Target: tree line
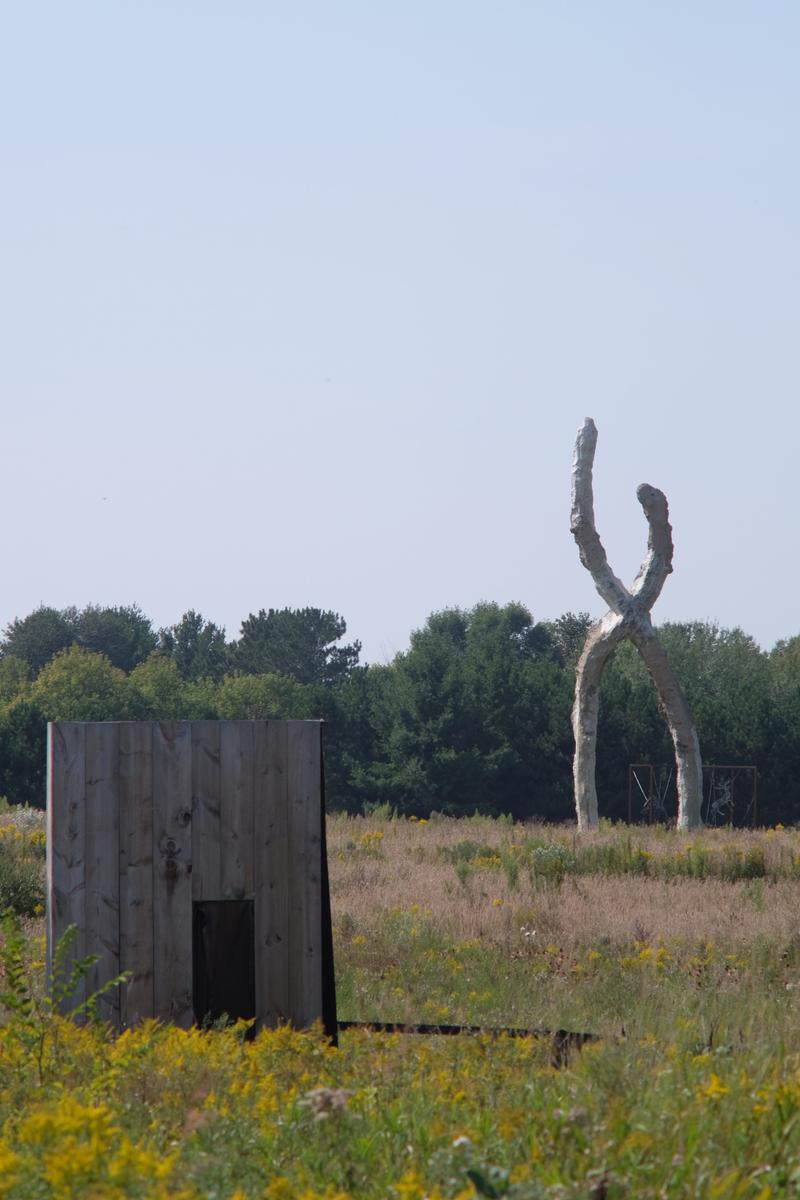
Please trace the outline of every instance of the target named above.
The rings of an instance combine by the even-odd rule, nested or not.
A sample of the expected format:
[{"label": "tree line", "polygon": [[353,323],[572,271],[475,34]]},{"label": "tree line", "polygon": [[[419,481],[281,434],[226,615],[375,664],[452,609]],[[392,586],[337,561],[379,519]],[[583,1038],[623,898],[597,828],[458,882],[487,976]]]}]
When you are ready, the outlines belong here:
[{"label": "tree line", "polygon": [[[535,621],[523,604],[482,603],[471,608],[434,612],[389,665],[360,665],[360,642],[345,643],[346,622],[339,614],[314,608],[261,610],[242,621],[238,638],[228,641],[224,629],[191,609],[174,625],[157,631],[139,607],[40,608],[7,626],[0,642],[0,792],[13,802],[44,803],[47,720],[322,718],[326,723],[326,786],[329,807],[359,812],[383,805],[408,815],[488,813],[557,820],[573,817],[571,766],[573,747],[570,721],[575,665],[591,620],[586,613],[566,613],[554,620]],[[693,710],[705,762],[751,764],[758,768],[759,819],[765,823],[800,821],[800,637],[780,642],[768,653],[743,631],[694,621],[661,625],[660,636]],[[651,683],[634,648],[624,642],[603,674],[596,781],[602,815],[619,819],[627,816],[629,763],[669,763],[673,753]]]}]

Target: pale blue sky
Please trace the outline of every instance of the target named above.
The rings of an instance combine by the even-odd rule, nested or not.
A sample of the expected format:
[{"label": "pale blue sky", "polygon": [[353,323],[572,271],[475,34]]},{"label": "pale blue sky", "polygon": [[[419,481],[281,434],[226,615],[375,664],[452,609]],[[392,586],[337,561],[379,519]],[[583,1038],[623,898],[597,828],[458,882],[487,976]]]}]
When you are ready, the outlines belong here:
[{"label": "pale blue sky", "polygon": [[208,3],[29,0],[3,6],[0,28],[0,283],[2,444],[0,625],[43,604],[138,604],[160,625],[194,606],[236,635],[240,619],[259,607],[313,605],[341,611],[371,662],[392,656],[435,608],[522,600],[539,619],[576,609],[603,610],[568,532],[570,458],[576,429],[591,414],[600,431],[595,477],[598,526],[618,575],[633,577],[647,537],[634,489],[644,480],[666,490],[676,537],[675,569],[654,612],[656,619],[711,619],[745,628],[765,646],[800,631],[796,480],[799,437],[800,9],[796,3],[436,3]]}]

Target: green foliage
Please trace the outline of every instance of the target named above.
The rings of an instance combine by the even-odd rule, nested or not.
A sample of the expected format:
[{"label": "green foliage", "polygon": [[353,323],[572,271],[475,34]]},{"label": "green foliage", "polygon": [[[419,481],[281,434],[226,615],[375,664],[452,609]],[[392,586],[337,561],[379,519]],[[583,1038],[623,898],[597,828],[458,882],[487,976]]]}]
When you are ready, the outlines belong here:
[{"label": "green foliage", "polygon": [[136,605],[108,607],[90,605],[80,611],[73,607],[61,610],[43,606],[24,618],[15,620],[6,628],[0,649],[3,658],[14,657],[26,663],[30,676],[35,677],[59,653],[75,644],[107,657],[113,665],[126,672],[145,659],[155,647],[157,640],[149,620]]},{"label": "green foliage", "polygon": [[139,664],[131,673],[129,677],[130,685],[138,695],[140,703],[140,712],[142,719],[160,720],[183,719],[187,717],[187,709],[184,682],[179,673],[176,663],[159,651],[153,651],[144,663]]},{"label": "green foliage", "polygon": [[27,664],[22,659],[10,655],[0,658],[0,707],[8,704],[19,697],[26,695],[29,689]]},{"label": "green foliage", "polygon": [[32,916],[43,910],[44,898],[44,875],[45,837],[42,811],[22,806],[6,806],[0,825],[0,912],[9,910],[22,916]]},{"label": "green foliage", "polygon": [[206,678],[219,682],[225,673],[228,652],[224,629],[203,618],[202,614],[191,609],[186,612],[178,623],[159,632],[159,648],[174,661],[177,670],[182,679],[195,681]]},{"label": "green foliage", "polygon": [[358,641],[342,646],[334,646],[346,634],[346,621],[336,613],[313,608],[276,610],[271,608],[248,616],[242,623],[240,637],[231,650],[233,664],[238,671],[253,674],[285,674],[304,684],[334,684],[344,679],[358,663],[361,646]]},{"label": "green foliage", "polygon": [[115,666],[104,656],[75,645],[58,654],[40,673],[32,687],[31,694],[47,720],[74,721],[93,721],[130,719],[137,715],[136,694],[124,672]]},{"label": "green foliage", "polygon": [[490,1166],[484,1169],[467,1168],[466,1175],[473,1184],[478,1195],[489,1198],[489,1200],[498,1200],[509,1193],[510,1186],[510,1171],[496,1166]]},{"label": "green foliage", "polygon": [[8,848],[0,840],[0,909],[12,911],[22,916],[32,916],[41,910],[44,903],[44,887],[41,866],[32,858],[10,853]]},{"label": "green foliage", "polygon": [[76,624],[76,642],[85,649],[105,656],[115,667],[127,673],[140,663],[144,662],[157,645],[157,639],[149,619],[142,612],[137,605],[105,607],[90,605],[78,613]]},{"label": "green foliage", "polygon": [[314,698],[312,689],[305,687],[289,676],[273,673],[256,675],[248,674],[226,676],[218,688],[216,699],[217,709],[221,719],[307,719],[313,714]]},{"label": "green foliage", "polygon": [[538,844],[534,841],[529,843],[525,848],[527,852],[524,856],[527,861],[531,881],[534,887],[539,880],[560,882],[564,876],[575,868],[575,855],[568,847],[561,843],[549,842]]},{"label": "green foliage", "polygon": [[74,961],[73,949],[77,934],[75,925],[68,927],[54,948],[52,970],[43,989],[37,968],[31,963],[29,946],[18,915],[9,909],[2,916],[2,938],[0,942],[0,966],[3,978],[3,989],[0,993],[0,1008],[6,1009],[5,1034],[8,1044],[17,1044],[35,1064],[38,1086],[60,1080],[65,1065],[58,1013],[62,1011],[71,1018],[100,1023],[98,1005],[100,999],[129,979],[131,972],[124,972],[95,990],[87,997],[74,1003],[72,999],[99,956],[91,955]]},{"label": "green foliage", "polygon": [[217,689],[211,679],[184,680],[180,674],[176,662],[161,651],[154,651],[145,662],[136,667],[129,676],[129,683],[134,695],[133,703],[139,719],[162,720],[191,720],[214,719],[219,715],[217,709]]},{"label": "green foliage", "polygon": [[394,812],[391,795],[395,765],[389,763],[389,735],[391,724],[388,698],[394,685],[396,673],[391,666],[356,667],[347,678],[334,688],[317,688],[319,710],[325,721],[326,797],[330,806],[352,812],[365,812],[379,805]]},{"label": "green foliage", "polygon": [[660,627],[659,633],[671,663],[682,682],[696,722],[706,762],[748,763],[763,759],[768,752],[770,737],[769,658],[742,629],[722,629],[718,625],[695,622],[681,625],[668,623]]},{"label": "green foliage", "polygon": [[26,663],[29,674],[33,677],[60,651],[64,650],[76,640],[78,612],[75,608],[59,610],[46,606],[42,606],[24,618],[16,618],[5,629],[0,650],[3,658],[14,657]]},{"label": "green foliage", "polygon": [[[703,759],[706,763],[755,764],[763,774],[759,782],[760,818],[767,822],[787,817],[785,784],[783,796],[769,778],[774,771],[781,724],[780,707],[775,704],[770,677],[770,658],[740,629],[726,630],[715,625],[697,622],[684,624],[666,623],[658,631],[670,661],[686,693],[698,733]],[[639,656],[631,643],[623,643],[606,669],[602,680],[598,746],[597,777],[602,812],[617,819],[627,817],[628,765],[633,762],[670,763],[675,759],[664,720],[658,710],[657,695]]]},{"label": "green foliage", "polygon": [[46,750],[46,721],[44,713],[35,700],[22,696],[4,707],[0,706],[0,793],[9,796],[15,803],[44,807],[45,797]]},{"label": "green foliage", "polygon": [[[404,814],[472,813],[569,820],[573,815],[571,767],[573,744],[570,720],[575,664],[591,621],[587,614],[567,612],[553,621],[536,623],[523,605],[482,603],[469,610],[453,609],[435,613],[411,637],[409,648],[387,665],[357,666],[360,644],[338,645],[347,629],[338,613],[317,609],[263,609],[244,620],[238,642],[226,647],[224,630],[190,608],[174,626],[161,630],[158,652],[151,623],[137,606],[39,609],[7,626],[0,649],[0,790],[13,800],[43,805],[45,720],[322,717],[326,724],[326,781],[329,807],[358,812],[379,804]],[[705,762],[751,764],[758,768],[758,818],[765,823],[800,821],[800,637],[780,642],[768,656],[742,631],[696,622],[661,626],[660,636],[690,701]],[[673,750],[652,683],[633,645],[623,642],[603,674],[596,776],[601,813],[616,820],[628,817],[628,764],[673,762]]]},{"label": "green foliage", "polygon": [[495,848],[489,844],[468,839],[457,842],[451,846],[442,846],[441,851],[441,856],[445,861],[455,864],[461,862],[473,863],[479,860],[496,860],[499,864],[499,857]]},{"label": "green foliage", "polygon": [[482,604],[469,611],[454,609],[431,615],[424,628],[412,634],[410,650],[396,657],[379,704],[379,721],[384,730],[385,751],[373,774],[376,790],[402,812],[421,815],[436,809],[445,813],[465,812],[567,815],[570,738],[569,714],[571,684],[558,662],[547,627],[534,624],[529,612],[521,605]]},{"label": "green foliage", "polygon": [[565,613],[554,621],[545,623],[550,635],[555,650],[564,666],[574,670],[589,632],[594,622],[587,612],[574,613],[570,611]]}]

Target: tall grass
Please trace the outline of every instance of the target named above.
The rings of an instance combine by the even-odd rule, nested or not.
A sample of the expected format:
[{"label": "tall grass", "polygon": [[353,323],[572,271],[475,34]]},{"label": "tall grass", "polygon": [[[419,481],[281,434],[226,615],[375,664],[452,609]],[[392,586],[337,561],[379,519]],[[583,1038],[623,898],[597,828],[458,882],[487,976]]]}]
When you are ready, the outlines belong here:
[{"label": "tall grass", "polygon": [[18,915],[31,916],[43,911],[44,901],[44,868],[45,848],[44,815],[41,811],[21,806],[0,811],[0,913],[10,910]]}]

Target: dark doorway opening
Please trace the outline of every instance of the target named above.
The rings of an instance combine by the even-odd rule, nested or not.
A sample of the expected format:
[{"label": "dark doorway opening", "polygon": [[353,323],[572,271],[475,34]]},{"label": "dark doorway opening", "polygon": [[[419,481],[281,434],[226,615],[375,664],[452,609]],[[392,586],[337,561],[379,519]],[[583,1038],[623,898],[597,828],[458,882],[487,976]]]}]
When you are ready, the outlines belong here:
[{"label": "dark doorway opening", "polygon": [[226,1018],[233,1020],[255,1018],[255,961],[254,904],[251,900],[195,901],[193,905],[193,1005],[195,1021],[200,1027]]}]

